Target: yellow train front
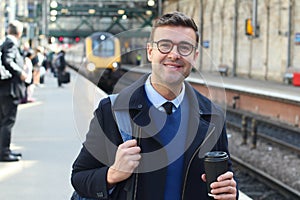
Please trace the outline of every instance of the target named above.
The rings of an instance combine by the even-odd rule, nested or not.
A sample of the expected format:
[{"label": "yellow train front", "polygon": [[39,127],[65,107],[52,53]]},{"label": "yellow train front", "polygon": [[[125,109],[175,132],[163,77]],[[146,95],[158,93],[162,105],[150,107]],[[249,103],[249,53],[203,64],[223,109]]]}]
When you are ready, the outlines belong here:
[{"label": "yellow train front", "polygon": [[111,71],[115,71],[120,68],[121,58],[121,52],[120,43],[119,39],[113,36],[112,34],[104,32],[98,32],[89,36],[85,39],[84,52],[86,60],[85,59],[85,64],[86,68],[90,73],[97,74],[102,73],[104,69],[105,70]]},{"label": "yellow train front", "polygon": [[111,93],[116,82],[120,78],[121,74],[121,51],[120,42],[118,38],[114,36],[110,33],[104,32],[96,32],[89,36],[81,43],[76,44],[69,48],[66,55],[66,59],[69,65],[77,69],[79,73],[83,75],[98,86],[107,93]]}]

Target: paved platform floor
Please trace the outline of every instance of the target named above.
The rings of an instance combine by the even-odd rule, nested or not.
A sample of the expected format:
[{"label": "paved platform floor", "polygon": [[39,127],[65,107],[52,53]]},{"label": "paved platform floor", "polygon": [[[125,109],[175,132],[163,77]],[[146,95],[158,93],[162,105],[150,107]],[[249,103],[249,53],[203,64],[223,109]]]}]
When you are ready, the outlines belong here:
[{"label": "paved platform floor", "polygon": [[[36,101],[32,103],[23,104],[19,106],[16,124],[13,129],[12,142],[12,149],[22,153],[23,157],[21,161],[9,163],[0,162],[0,200],[64,200],[69,199],[73,190],[70,182],[71,166],[81,147],[81,143],[84,137],[84,133],[78,134],[79,129],[86,129],[88,124],[82,125],[84,120],[88,121],[92,113],[91,109],[86,109],[86,103],[79,103],[74,99],[75,93],[80,94],[82,90],[75,89],[75,86],[82,85],[77,77],[76,73],[72,73],[71,83],[64,85],[63,88],[58,88],[56,80],[50,73],[46,75],[44,87],[36,87],[34,95]],[[83,92],[87,92],[86,87]],[[78,111],[82,112],[79,116]]]}]

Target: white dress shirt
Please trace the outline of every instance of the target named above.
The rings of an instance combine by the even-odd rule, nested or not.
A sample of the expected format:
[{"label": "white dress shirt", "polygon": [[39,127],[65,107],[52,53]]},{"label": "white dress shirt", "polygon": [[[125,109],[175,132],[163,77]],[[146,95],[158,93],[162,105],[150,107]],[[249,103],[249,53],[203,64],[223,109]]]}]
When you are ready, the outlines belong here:
[{"label": "white dress shirt", "polygon": [[[146,81],[145,86],[145,90],[148,98],[153,105],[155,107],[159,110],[163,112],[165,112],[165,110],[162,106],[164,103],[169,101],[159,94],[153,87],[150,80],[151,76],[150,74],[148,78]],[[185,86],[183,82],[182,85],[182,89],[180,93],[176,98],[171,101],[174,105],[173,108],[173,112],[178,108],[183,99],[185,91]]]}]

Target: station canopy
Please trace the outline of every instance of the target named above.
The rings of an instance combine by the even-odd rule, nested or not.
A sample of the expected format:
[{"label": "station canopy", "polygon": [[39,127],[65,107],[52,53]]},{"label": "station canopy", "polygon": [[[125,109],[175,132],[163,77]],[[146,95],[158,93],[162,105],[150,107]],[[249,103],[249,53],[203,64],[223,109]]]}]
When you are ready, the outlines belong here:
[{"label": "station canopy", "polygon": [[143,30],[149,30],[152,24],[153,19],[157,17],[162,1],[160,0],[112,0],[108,1],[102,0],[48,0],[49,5],[47,11],[48,20],[47,33],[48,36],[61,37],[84,37],[94,32],[100,31],[109,32],[113,34],[116,34],[130,30],[139,30],[128,35],[128,37],[142,37],[149,33],[149,31],[140,31]]}]

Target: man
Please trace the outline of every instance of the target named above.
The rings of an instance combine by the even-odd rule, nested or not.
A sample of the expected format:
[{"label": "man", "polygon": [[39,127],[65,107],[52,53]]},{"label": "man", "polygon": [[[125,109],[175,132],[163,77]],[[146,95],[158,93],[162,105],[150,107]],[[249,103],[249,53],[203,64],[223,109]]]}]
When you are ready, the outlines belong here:
[{"label": "man", "polygon": [[[224,114],[209,100],[191,87],[191,85],[184,81],[189,75],[193,66],[196,62],[199,53],[197,49],[198,40],[197,27],[192,19],[180,12],[172,12],[164,15],[155,22],[147,48],[147,55],[152,67],[152,73],[146,75],[119,93],[112,107],[109,98],[103,99],[96,110],[89,129],[87,136],[80,153],[73,165],[72,178],[72,183],[77,193],[82,197],[96,199],[128,199],[149,200],[158,199],[173,200],[182,199],[186,200],[201,199],[209,199],[205,181],[205,176],[202,151],[224,151],[228,153],[226,130],[224,126]],[[229,171],[218,177],[218,181],[211,184],[211,193],[215,199],[237,199],[236,183],[232,172]],[[134,131],[128,134],[133,138],[121,139],[125,133],[120,133],[114,119],[112,109],[116,111],[128,109]],[[204,142],[206,135],[214,136],[209,139]],[[164,106],[165,102],[172,102],[171,106]],[[231,171],[231,164],[229,160],[229,168]]]},{"label": "man", "polygon": [[10,148],[12,127],[15,123],[17,112],[17,107],[21,99],[25,97],[25,91],[26,89],[24,81],[26,79],[27,75],[23,69],[24,65],[24,61],[19,51],[18,46],[19,46],[18,41],[21,37],[23,30],[23,24],[18,21],[13,21],[8,25],[7,32],[7,36],[4,42],[1,47],[2,56],[1,57],[3,66],[9,71],[12,76],[11,78],[0,81],[0,161],[18,161],[22,154],[12,152]]}]

